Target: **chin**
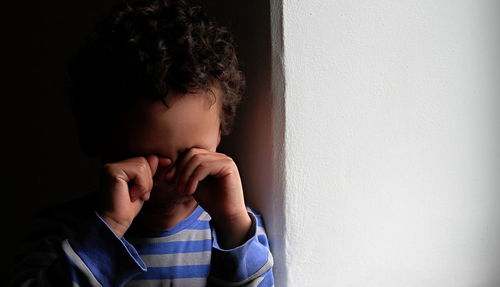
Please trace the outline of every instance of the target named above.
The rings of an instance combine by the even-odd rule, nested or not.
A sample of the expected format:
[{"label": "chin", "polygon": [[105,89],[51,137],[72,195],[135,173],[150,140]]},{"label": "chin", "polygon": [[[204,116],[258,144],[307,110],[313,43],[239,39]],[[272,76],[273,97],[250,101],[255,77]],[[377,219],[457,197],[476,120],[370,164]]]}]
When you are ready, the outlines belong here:
[{"label": "chin", "polygon": [[178,223],[179,218],[182,217],[185,211],[192,208],[196,202],[192,196],[185,195],[176,197],[173,199],[159,201],[158,199],[154,200],[150,200],[145,203],[138,216],[139,225],[151,230],[158,231],[164,231],[169,228]]}]

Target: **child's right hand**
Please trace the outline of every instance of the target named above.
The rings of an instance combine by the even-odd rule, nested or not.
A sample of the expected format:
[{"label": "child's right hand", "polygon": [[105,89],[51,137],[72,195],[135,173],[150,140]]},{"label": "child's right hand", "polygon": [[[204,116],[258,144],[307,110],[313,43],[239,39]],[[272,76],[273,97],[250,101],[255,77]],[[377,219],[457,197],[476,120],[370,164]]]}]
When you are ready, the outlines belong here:
[{"label": "child's right hand", "polygon": [[[153,187],[153,177],[158,167],[159,159],[156,155],[149,155],[146,157],[136,157],[117,162],[105,164],[101,175],[102,187],[102,194],[101,205],[98,213],[120,239],[126,232],[141,209],[145,201],[149,199],[151,191]],[[169,165],[172,161],[167,158],[161,158],[162,164]]]}]

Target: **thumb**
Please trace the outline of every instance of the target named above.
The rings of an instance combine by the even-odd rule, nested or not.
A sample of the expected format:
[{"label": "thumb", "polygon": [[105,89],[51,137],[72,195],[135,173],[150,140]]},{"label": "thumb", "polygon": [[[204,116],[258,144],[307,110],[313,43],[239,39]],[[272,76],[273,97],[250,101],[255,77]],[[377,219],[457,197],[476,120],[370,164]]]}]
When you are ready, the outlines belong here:
[{"label": "thumb", "polygon": [[147,161],[150,167],[152,176],[154,176],[158,167],[159,158],[155,155],[148,155],[146,158]]}]

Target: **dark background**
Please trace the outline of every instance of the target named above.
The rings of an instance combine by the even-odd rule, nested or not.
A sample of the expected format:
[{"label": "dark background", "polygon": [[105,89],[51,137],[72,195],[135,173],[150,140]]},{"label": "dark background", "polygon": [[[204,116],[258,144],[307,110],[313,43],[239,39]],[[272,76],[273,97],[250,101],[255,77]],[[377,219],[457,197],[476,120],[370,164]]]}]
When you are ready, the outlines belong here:
[{"label": "dark background", "polygon": [[[97,21],[117,3],[122,2],[117,0],[97,1],[54,1],[13,3],[17,7],[4,7],[3,28],[3,67],[4,71],[2,92],[3,154],[4,162],[3,169],[2,226],[6,258],[3,259],[2,280],[8,277],[7,273],[16,257],[16,250],[35,213],[51,205],[79,197],[96,189],[97,185],[96,161],[85,158],[79,148],[75,124],[69,110],[64,91],[64,74],[67,61],[76,51]],[[232,156],[239,168],[248,201],[258,210],[263,205],[266,192],[265,187],[270,185],[272,173],[266,165],[271,162],[271,133],[270,58],[271,53],[269,4],[267,0],[250,1],[207,0],[195,2],[203,4],[209,13],[217,18],[218,22],[229,27],[236,39],[241,66],[247,77],[247,89],[237,117],[233,133],[227,137],[223,137],[219,151]]]}]

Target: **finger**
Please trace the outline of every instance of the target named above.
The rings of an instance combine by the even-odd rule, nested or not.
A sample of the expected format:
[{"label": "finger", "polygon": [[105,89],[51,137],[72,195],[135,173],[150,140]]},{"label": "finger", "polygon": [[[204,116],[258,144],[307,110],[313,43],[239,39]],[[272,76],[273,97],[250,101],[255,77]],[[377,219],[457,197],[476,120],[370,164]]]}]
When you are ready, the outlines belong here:
[{"label": "finger", "polygon": [[139,176],[137,177],[136,177],[132,183],[133,184],[129,184],[129,192],[131,201],[134,202],[139,198],[143,199],[145,195],[145,194],[149,193],[150,189],[148,189],[148,187],[147,182],[146,182]]},{"label": "finger", "polygon": [[156,171],[158,158],[156,156],[148,157],[146,158],[142,157],[131,163],[123,167],[126,174],[132,179],[129,183],[129,191],[131,200],[134,201],[139,198],[143,198],[145,194],[150,192],[153,186],[152,169]]},{"label": "finger", "polygon": [[151,194],[151,190],[147,190],[147,191],[141,194],[140,197],[141,200],[145,201],[149,200],[150,194]]},{"label": "finger", "polygon": [[150,197],[151,193],[151,190],[147,192],[142,194],[141,199],[141,200],[146,201],[148,201]]},{"label": "finger", "polygon": [[191,175],[188,180],[185,188],[184,193],[190,195],[194,194],[197,188],[198,184],[208,176],[220,177],[225,176],[232,173],[232,166],[230,161],[228,157],[224,158],[220,158],[216,161],[212,161],[210,165],[198,165]]},{"label": "finger", "polygon": [[151,177],[155,174],[158,167],[159,160],[158,156],[154,155],[155,154],[151,154],[147,156],[146,159],[149,165],[150,169]]},{"label": "finger", "polygon": [[177,168],[176,166],[173,166],[167,173],[165,176],[165,177],[167,181],[171,181],[175,176]]},{"label": "finger", "polygon": [[144,189],[140,189],[140,194],[139,192],[138,196],[141,200],[146,201],[149,199],[152,188],[154,183],[153,182],[153,177],[155,174],[157,170],[160,165],[160,160],[164,165],[167,160],[168,163],[168,158],[161,158],[161,159],[157,156],[153,154],[147,156],[146,159],[149,165],[150,169],[148,173],[143,173],[142,176],[145,176],[144,180],[146,183],[146,188]]},{"label": "finger", "polygon": [[184,193],[188,195],[193,195],[196,190],[199,182],[203,180],[210,173],[209,169],[203,166],[198,166],[195,170],[192,175],[189,179],[185,189]]},{"label": "finger", "polygon": [[167,167],[171,165],[172,164],[172,160],[170,158],[166,157],[158,156],[158,167]]},{"label": "finger", "polygon": [[205,150],[197,148],[190,148],[190,149],[180,154],[177,160],[176,164],[177,170],[177,174],[179,174],[187,163],[191,158],[193,155],[202,152],[206,152]]},{"label": "finger", "polygon": [[170,158],[158,156],[158,168],[156,172],[153,176],[153,182],[154,186],[158,186],[161,182],[163,182],[165,177],[166,177],[168,172],[171,170],[173,161]]},{"label": "finger", "polygon": [[179,177],[184,171],[185,166],[186,166],[193,156],[200,153],[206,153],[207,151],[203,149],[195,148],[191,148],[183,155],[179,159],[177,165],[176,163],[177,169],[176,175],[177,175],[175,182],[175,186],[179,184]]},{"label": "finger", "polygon": [[192,156],[190,160],[184,167],[182,171],[180,169],[178,175],[176,185],[181,193],[183,193],[185,189],[187,183],[192,174],[193,174],[194,170],[200,166],[211,167],[213,161],[216,161],[219,156],[215,154],[205,153],[199,153]]}]

